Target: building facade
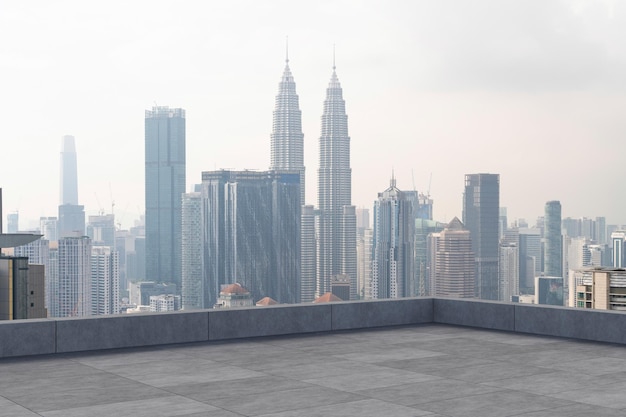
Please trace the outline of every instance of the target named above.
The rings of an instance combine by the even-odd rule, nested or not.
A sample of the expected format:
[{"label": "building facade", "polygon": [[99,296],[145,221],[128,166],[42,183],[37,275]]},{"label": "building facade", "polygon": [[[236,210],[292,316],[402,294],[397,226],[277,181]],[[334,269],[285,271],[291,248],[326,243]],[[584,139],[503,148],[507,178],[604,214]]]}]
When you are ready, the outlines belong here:
[{"label": "building facade", "polygon": [[56,317],[73,317],[88,316],[92,314],[92,294],[91,263],[91,241],[87,236],[81,237],[66,237],[59,239],[57,258],[58,275],[56,279],[57,306]]},{"label": "building facade", "polygon": [[211,303],[215,304],[221,285],[238,282],[250,291],[255,301],[268,296],[281,303],[299,303],[301,294],[301,240],[301,215],[299,175],[293,172],[271,171],[221,171],[202,172],[202,183],[205,279]]},{"label": "building facade", "polygon": [[91,250],[91,279],[92,315],[111,315],[120,313],[120,281],[119,252],[108,246],[93,246]]},{"label": "building facade", "polygon": [[145,201],[146,279],[161,282],[174,282],[180,289],[181,279],[181,227],[182,207],[181,196],[185,192],[186,180],[186,127],[185,110],[178,108],[172,108],[159,106],[145,112]]},{"label": "building facade", "polygon": [[415,292],[414,271],[414,231],[415,221],[414,204],[404,193],[396,187],[396,181],[393,177],[389,186],[384,192],[378,194],[378,199],[375,203],[374,208],[372,283],[371,298],[399,298],[409,296]]},{"label": "building facade", "polygon": [[498,263],[499,257],[498,253],[499,243],[499,174],[480,174],[470,174],[465,176],[465,183],[463,213],[463,222],[466,228],[470,231],[473,251],[476,258],[475,262],[476,266],[475,274],[476,282],[475,295],[481,299],[492,300],[499,300],[499,270]]},{"label": "building facade", "polygon": [[210,308],[208,293],[204,281],[203,242],[202,203],[202,194],[198,192],[183,194],[182,207],[182,286],[181,290],[182,308],[184,310]]},{"label": "building facade", "polygon": [[563,262],[562,255],[563,251],[562,247],[561,214],[561,205],[559,201],[548,201],[545,206],[545,228],[544,237],[545,241],[544,252],[544,274],[548,276],[559,277],[563,277],[563,273],[562,266]]},{"label": "building facade", "polygon": [[356,243],[356,209],[351,204],[350,138],[348,134],[348,126],[342,89],[333,65],[333,72],[326,92],[320,138],[320,155],[318,175],[318,206],[319,212],[318,227],[318,239],[317,286],[316,295],[320,296],[330,291],[330,281],[336,274],[345,274],[350,277],[351,287],[351,298],[357,298]]}]

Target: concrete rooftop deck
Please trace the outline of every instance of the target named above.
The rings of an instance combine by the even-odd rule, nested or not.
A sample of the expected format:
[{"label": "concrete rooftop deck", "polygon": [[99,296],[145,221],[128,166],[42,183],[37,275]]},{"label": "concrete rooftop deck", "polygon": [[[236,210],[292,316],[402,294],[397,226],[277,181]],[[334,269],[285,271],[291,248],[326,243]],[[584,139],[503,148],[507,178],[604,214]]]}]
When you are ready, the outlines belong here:
[{"label": "concrete rooftop deck", "polygon": [[0,359],[0,416],[209,416],[224,417],[247,416],[465,416],[626,416],[626,346],[440,324],[425,324],[364,330],[195,343],[138,348]]}]

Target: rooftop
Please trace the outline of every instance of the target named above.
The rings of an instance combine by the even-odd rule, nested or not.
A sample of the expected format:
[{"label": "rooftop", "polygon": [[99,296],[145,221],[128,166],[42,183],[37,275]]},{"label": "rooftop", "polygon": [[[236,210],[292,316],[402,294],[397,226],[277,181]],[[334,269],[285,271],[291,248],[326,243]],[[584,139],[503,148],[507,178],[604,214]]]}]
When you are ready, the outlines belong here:
[{"label": "rooftop", "polygon": [[[0,414],[15,416],[229,416],[442,416],[626,416],[626,350],[623,339],[626,316],[612,312],[593,312],[562,308],[475,301],[425,298],[368,302],[343,302],[303,306],[281,306],[81,319],[26,320],[0,324],[0,379]],[[40,338],[29,352],[24,343]],[[196,338],[201,341],[172,344],[172,340],[183,341]],[[38,354],[35,349],[53,354]]]},{"label": "rooftop", "polygon": [[626,349],[619,345],[436,324],[426,324],[367,330],[238,340],[41,356],[0,360],[0,409],[11,416],[101,416],[122,415],[145,416],[379,416],[383,415],[404,416],[623,416],[626,412]]}]

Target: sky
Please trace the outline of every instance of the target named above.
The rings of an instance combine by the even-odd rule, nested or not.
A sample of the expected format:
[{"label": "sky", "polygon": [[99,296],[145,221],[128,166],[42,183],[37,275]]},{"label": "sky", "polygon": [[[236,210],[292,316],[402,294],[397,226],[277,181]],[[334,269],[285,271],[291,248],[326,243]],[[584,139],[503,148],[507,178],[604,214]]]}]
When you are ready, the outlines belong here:
[{"label": "sky", "polygon": [[624,189],[626,130],[626,2],[609,0],[582,1],[530,0],[443,0],[195,1],[34,1],[0,2],[0,185],[3,189],[4,214],[19,211],[21,229],[33,229],[41,216],[56,216],[59,202],[59,168],[62,135],[74,135],[77,146],[79,201],[90,215],[113,210],[120,227],[130,227],[144,210],[144,111],[155,105],[185,108],[187,119],[187,189],[201,182],[201,172],[219,169],[269,169],[273,105],[285,63],[285,42],[289,38],[289,63],[300,99],[305,146],[307,204],[317,205],[317,179],[319,139],[325,91],[332,72],[334,44],[337,73],[343,88],[351,140],[352,204],[369,209],[394,172],[399,188],[431,193],[435,219],[446,222],[461,214],[465,173],[500,173],[500,206],[507,207],[509,220],[524,218],[532,225],[548,200],[561,200],[563,217],[606,216],[608,224],[626,224],[626,199]]}]

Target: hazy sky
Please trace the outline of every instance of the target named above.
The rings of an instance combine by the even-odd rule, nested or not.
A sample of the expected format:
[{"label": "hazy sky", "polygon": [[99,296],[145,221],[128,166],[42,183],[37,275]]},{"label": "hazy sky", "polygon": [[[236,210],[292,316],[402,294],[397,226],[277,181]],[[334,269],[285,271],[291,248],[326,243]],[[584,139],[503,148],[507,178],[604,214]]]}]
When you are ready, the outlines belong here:
[{"label": "hazy sky", "polygon": [[485,172],[501,174],[501,206],[508,207],[509,219],[526,218],[532,225],[548,200],[561,200],[564,217],[607,216],[607,223],[626,223],[625,173],[626,125],[626,1],[479,0],[331,1],[43,1],[0,2],[0,112],[1,118],[0,185],[4,190],[4,215],[19,209],[21,228],[31,227],[38,217],[56,215],[59,198],[59,161],[62,135],[75,135],[78,156],[79,198],[89,214],[110,210],[114,199],[116,219],[127,227],[144,211],[144,111],[155,104],[187,109],[187,187],[200,182],[203,169],[269,169],[273,103],[285,62],[285,37],[289,35],[289,56],[302,111],[307,177],[307,204],[316,204],[319,133],[323,100],[332,69],[333,43],[336,47],[337,73],[343,87],[351,137],[353,204],[370,208],[394,171],[400,189],[427,190],[431,173],[435,218],[444,222],[461,215],[464,174]]}]

